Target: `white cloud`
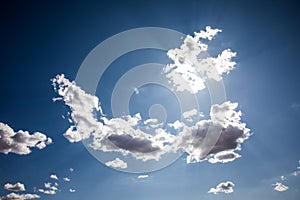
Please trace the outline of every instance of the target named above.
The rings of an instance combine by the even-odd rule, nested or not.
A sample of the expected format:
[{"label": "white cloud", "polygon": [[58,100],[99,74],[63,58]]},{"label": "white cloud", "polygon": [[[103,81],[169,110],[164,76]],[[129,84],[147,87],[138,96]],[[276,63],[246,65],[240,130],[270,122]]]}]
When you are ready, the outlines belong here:
[{"label": "white cloud", "polygon": [[38,189],[39,192],[42,193],[50,195],[55,195],[56,193],[56,191],[54,190],[50,190]]},{"label": "white cloud", "polygon": [[55,195],[58,190],[57,186],[59,185],[56,183],[55,184],[53,187],[52,183],[48,182],[47,182],[45,183],[44,184],[45,189],[38,189],[39,192],[50,195]]},{"label": "white cloud", "polygon": [[219,193],[224,193],[228,194],[229,193],[233,193],[234,191],[234,186],[235,186],[233,182],[227,181],[228,182],[223,182],[217,185],[216,188],[212,188],[207,192],[210,193],[216,194]]},{"label": "white cloud", "polygon": [[70,182],[70,178],[66,177],[64,177],[63,180],[67,182]]},{"label": "white cloud", "polygon": [[70,168],[69,171],[72,172],[75,170],[72,168]]},{"label": "white cloud", "polygon": [[22,200],[35,199],[40,198],[40,196],[35,194],[21,194],[11,193],[9,194],[8,194],[5,196],[0,197],[0,200]]},{"label": "white cloud", "polygon": [[21,155],[25,155],[31,153],[31,149],[29,148],[33,148],[35,147],[39,149],[41,149],[45,148],[48,144],[52,143],[52,139],[43,134],[39,132],[34,132],[36,133],[31,134],[27,131],[20,130],[16,132],[10,127],[6,124],[0,122],[0,152],[5,154],[12,153],[18,154]]},{"label": "white cloud", "polygon": [[295,171],[291,173],[292,176],[296,176],[300,175],[300,171]]},{"label": "white cloud", "polygon": [[273,184],[275,187],[274,186],[274,190],[281,192],[286,191],[284,190],[288,190],[288,186],[286,186],[279,182],[275,182],[277,183]]},{"label": "white cloud", "polygon": [[50,177],[52,179],[58,180],[58,179],[57,175],[53,174],[51,174]]},{"label": "white cloud", "polygon": [[134,90],[135,94],[139,94],[139,89],[138,88],[134,88]]},{"label": "white cloud", "polygon": [[231,60],[232,58],[236,56],[236,53],[231,51],[230,49],[226,49],[220,53],[217,57],[208,57],[207,52],[208,46],[200,39],[206,39],[211,40],[218,32],[222,31],[218,29],[213,29],[208,26],[205,31],[195,32],[194,36],[188,35],[184,40],[183,44],[178,48],[173,49],[169,50],[167,54],[173,62],[172,64],[168,64],[164,69],[164,72],[166,76],[176,89],[178,91],[182,91],[186,90],[192,93],[196,93],[206,88],[205,83],[206,80],[211,79],[218,81],[222,79],[222,74],[228,74],[234,67],[236,63]]},{"label": "white cloud", "polygon": [[284,176],[280,176],[280,178],[282,181],[286,180],[286,177]]},{"label": "white cloud", "polygon": [[140,175],[136,178],[140,179],[144,179],[149,177],[149,175]]},{"label": "white cloud", "polygon": [[114,159],[116,160],[109,161],[105,163],[107,166],[115,168],[119,168],[123,169],[127,168],[127,163],[122,160],[118,158]]},{"label": "white cloud", "polygon": [[25,191],[25,187],[24,184],[23,184],[19,182],[18,182],[14,184],[8,183],[7,182],[4,186],[4,189],[12,191],[17,191],[15,192],[20,191]]},{"label": "white cloud", "polygon": [[69,192],[73,193],[77,191],[74,189],[69,189]]}]

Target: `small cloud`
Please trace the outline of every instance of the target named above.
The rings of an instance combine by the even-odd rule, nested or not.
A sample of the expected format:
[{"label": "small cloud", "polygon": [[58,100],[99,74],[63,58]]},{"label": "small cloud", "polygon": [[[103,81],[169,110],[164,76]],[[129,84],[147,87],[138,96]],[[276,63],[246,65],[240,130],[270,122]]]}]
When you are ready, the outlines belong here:
[{"label": "small cloud", "polygon": [[56,191],[54,190],[50,190],[38,189],[39,192],[42,193],[50,195],[55,195],[56,193]]},{"label": "small cloud", "polygon": [[50,177],[52,179],[58,180],[58,179],[57,175],[51,174]]},{"label": "small cloud", "polygon": [[35,199],[40,198],[40,196],[36,194],[21,194],[11,193],[9,194],[8,194],[5,196],[0,197],[1,200],[22,200]]},{"label": "small cloud", "polygon": [[149,177],[149,175],[140,175],[136,178],[140,179],[144,179]]},{"label": "small cloud", "polygon": [[73,193],[77,191],[74,189],[69,189],[69,192]]},{"label": "small cloud", "polygon": [[300,175],[300,171],[295,171],[291,173],[291,175],[296,177],[296,176]]},{"label": "small cloud", "polygon": [[140,93],[138,88],[134,88],[134,90],[135,94],[139,94]]},{"label": "small cloud", "polygon": [[228,182],[223,182],[219,184],[218,184],[216,188],[212,188],[207,192],[210,193],[216,194],[219,193],[224,193],[228,194],[229,193],[233,193],[234,189],[233,189],[235,185],[234,184],[233,182],[227,181]]},{"label": "small cloud", "polygon": [[28,131],[19,130],[15,132],[11,127],[6,124],[0,122],[0,152],[5,154],[12,153],[18,154],[21,155],[26,155],[31,153],[31,148],[35,148],[42,149],[46,147],[46,145],[48,145],[52,143],[52,139],[43,134],[39,132],[36,132],[30,135]]},{"label": "small cloud", "polygon": [[69,171],[72,172],[75,170],[72,168],[70,168]]},{"label": "small cloud", "polygon": [[285,176],[281,176],[280,178],[282,181],[286,180],[286,177]]},{"label": "small cloud", "polygon": [[25,191],[25,187],[24,184],[23,184],[19,182],[15,183],[17,184],[6,183],[4,186],[4,189],[12,191],[17,191],[15,192],[20,191]]},{"label": "small cloud", "polygon": [[65,180],[63,181],[70,182],[70,178],[66,177],[62,179]]},{"label": "small cloud", "polygon": [[105,163],[107,166],[115,168],[119,168],[123,169],[127,168],[127,163],[122,160],[118,158],[116,158],[116,159]]},{"label": "small cloud", "polygon": [[274,186],[274,190],[281,192],[286,191],[284,190],[288,190],[288,186],[286,186],[279,182],[275,182],[277,183],[273,184],[275,187]]}]

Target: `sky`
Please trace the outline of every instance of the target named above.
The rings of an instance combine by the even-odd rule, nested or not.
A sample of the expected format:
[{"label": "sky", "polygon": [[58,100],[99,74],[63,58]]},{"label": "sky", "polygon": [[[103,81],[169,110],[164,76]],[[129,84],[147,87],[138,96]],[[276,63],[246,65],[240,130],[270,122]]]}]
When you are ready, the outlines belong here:
[{"label": "sky", "polygon": [[[71,200],[125,199],[192,200],[235,199],[298,200],[300,196],[300,154],[299,143],[300,115],[299,70],[298,57],[300,8],[295,1],[185,1],[89,1],[25,1],[1,2],[1,53],[0,144],[0,199],[58,199]],[[166,50],[149,48],[140,49],[118,56],[107,68],[93,91],[87,83],[93,78],[79,75],[80,69],[89,64],[89,56],[94,52],[98,63],[106,59],[109,52],[114,53],[125,47],[143,44],[149,36],[154,40],[154,45],[168,44]],[[123,32],[146,27],[162,28],[175,31],[171,37],[157,42],[163,35],[133,35],[132,40],[125,40],[106,47],[105,51],[94,51],[110,37]],[[215,64],[217,72],[210,83],[209,77],[203,76],[195,81],[188,79],[193,75],[203,74],[202,68],[197,68],[197,74],[185,63],[203,61],[202,55],[212,62],[225,61],[219,65]],[[205,138],[201,132],[209,124],[212,130],[221,130],[217,144],[204,155],[207,146],[197,147],[197,141]],[[191,107],[192,98],[196,98],[199,107],[194,127],[182,122],[184,104]],[[214,86],[219,77],[226,92],[226,100],[214,105],[209,86]],[[181,93],[176,70],[184,70],[183,80],[194,86]],[[192,45],[208,45],[202,49],[205,54],[193,55],[197,50],[190,50],[185,35],[193,36]],[[145,120],[154,118],[164,122],[163,129],[152,126],[150,137]],[[170,82],[168,87],[147,82],[147,80],[157,83],[159,79],[154,75],[158,70]],[[152,134],[159,130],[164,137],[159,139]],[[148,84],[134,86],[136,79]],[[159,63],[160,65],[151,64],[147,69],[142,64]],[[124,94],[131,94],[130,98],[125,100]],[[126,113],[131,116],[123,117],[119,113]],[[224,51],[229,54],[218,57]],[[176,94],[184,94],[181,100]],[[179,123],[182,128],[174,128]],[[235,63],[231,68],[230,60]],[[139,67],[142,71],[133,71]],[[94,141],[94,150],[90,145]],[[232,141],[232,134],[237,140]]]}]

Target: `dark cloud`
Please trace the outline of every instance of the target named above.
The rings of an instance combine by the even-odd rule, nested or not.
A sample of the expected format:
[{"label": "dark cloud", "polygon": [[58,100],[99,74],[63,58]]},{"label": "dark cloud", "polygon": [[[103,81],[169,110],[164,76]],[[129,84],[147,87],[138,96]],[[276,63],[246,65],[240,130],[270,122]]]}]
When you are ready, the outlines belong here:
[{"label": "dark cloud", "polygon": [[122,149],[130,151],[130,152],[147,153],[153,152],[159,150],[159,148],[157,147],[153,147],[151,141],[146,139],[135,137],[130,136],[132,135],[121,135],[113,134],[114,135],[110,135],[108,138],[114,145]]}]

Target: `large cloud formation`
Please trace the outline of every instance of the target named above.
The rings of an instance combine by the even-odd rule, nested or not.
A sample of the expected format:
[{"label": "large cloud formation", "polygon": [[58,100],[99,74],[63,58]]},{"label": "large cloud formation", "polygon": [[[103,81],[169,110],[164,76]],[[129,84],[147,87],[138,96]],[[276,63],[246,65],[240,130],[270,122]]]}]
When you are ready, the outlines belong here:
[{"label": "large cloud formation", "polygon": [[229,181],[225,182],[223,182],[217,185],[216,188],[212,188],[207,192],[210,193],[216,194],[220,193],[224,193],[227,194],[235,192],[234,191],[234,186],[235,186],[233,182]]},{"label": "large cloud formation", "polygon": [[25,155],[31,153],[31,149],[29,148],[33,148],[35,147],[39,149],[45,148],[47,144],[48,145],[52,143],[52,139],[43,134],[39,132],[34,132],[36,133],[31,134],[27,131],[20,130],[16,132],[10,127],[6,124],[0,122],[0,152],[5,154],[12,153],[18,154],[21,155]]},{"label": "large cloud formation", "polygon": [[[64,135],[70,142],[78,142],[85,139],[92,138],[91,148],[105,152],[119,152],[125,155],[131,154],[135,158],[145,161],[150,160],[159,160],[162,155],[168,152],[174,152],[182,150],[188,153],[187,162],[189,163],[202,161],[208,159],[211,163],[232,161],[240,156],[235,151],[241,149],[241,145],[250,135],[250,130],[246,128],[246,124],[241,122],[241,111],[236,111],[238,103],[225,102],[220,105],[216,104],[211,107],[210,115],[211,119],[199,121],[198,123],[190,127],[182,123],[178,128],[179,134],[176,136],[161,128],[157,128],[154,135],[149,134],[141,130],[139,126],[148,126],[143,123],[139,113],[133,116],[125,116],[122,118],[117,118],[107,119],[103,113],[97,97],[86,93],[74,82],[70,82],[64,75],[57,75],[53,80],[53,84],[62,101],[71,109],[70,119],[74,124],[68,129]],[[219,139],[214,146],[204,144],[204,139],[208,140],[219,132]],[[96,119],[100,114],[100,120]],[[153,119],[147,119],[151,121],[156,121]],[[169,123],[170,126],[176,127]]]},{"label": "large cloud formation", "polygon": [[[54,100],[62,100],[71,110],[69,120],[72,124],[66,131],[64,135],[71,143],[89,139],[89,147],[95,150],[106,152],[118,152],[125,156],[130,155],[136,159],[144,161],[153,160],[157,161],[166,153],[182,151],[187,153],[187,163],[193,163],[207,160],[211,163],[224,163],[232,161],[241,156],[236,152],[241,150],[241,145],[250,135],[250,130],[246,128],[246,124],[241,122],[241,111],[237,110],[238,104],[229,101],[221,104],[212,105],[210,112],[210,119],[200,121],[192,125],[188,126],[182,122],[178,121],[167,124],[165,128],[159,124],[157,119],[142,119],[139,113],[132,116],[129,115],[117,118],[108,119],[102,111],[98,97],[87,93],[73,82],[69,81],[63,74],[52,79],[53,86],[58,95]],[[205,81],[210,80],[218,81],[222,80],[222,75],[227,74],[233,69],[236,63],[232,59],[237,54],[229,49],[224,49],[217,57],[212,57],[207,54],[208,45],[203,42],[203,40],[211,40],[222,30],[206,27],[206,30],[195,33],[193,36],[188,35],[184,40],[182,45],[178,48],[169,50],[167,54],[173,62],[162,69],[165,75],[173,85],[176,90],[181,91],[185,90],[191,93],[197,93],[205,88]],[[190,122],[197,110],[192,109],[188,112],[183,113],[183,118]],[[169,130],[176,130],[175,134]],[[151,134],[148,130],[152,130]]]}]

